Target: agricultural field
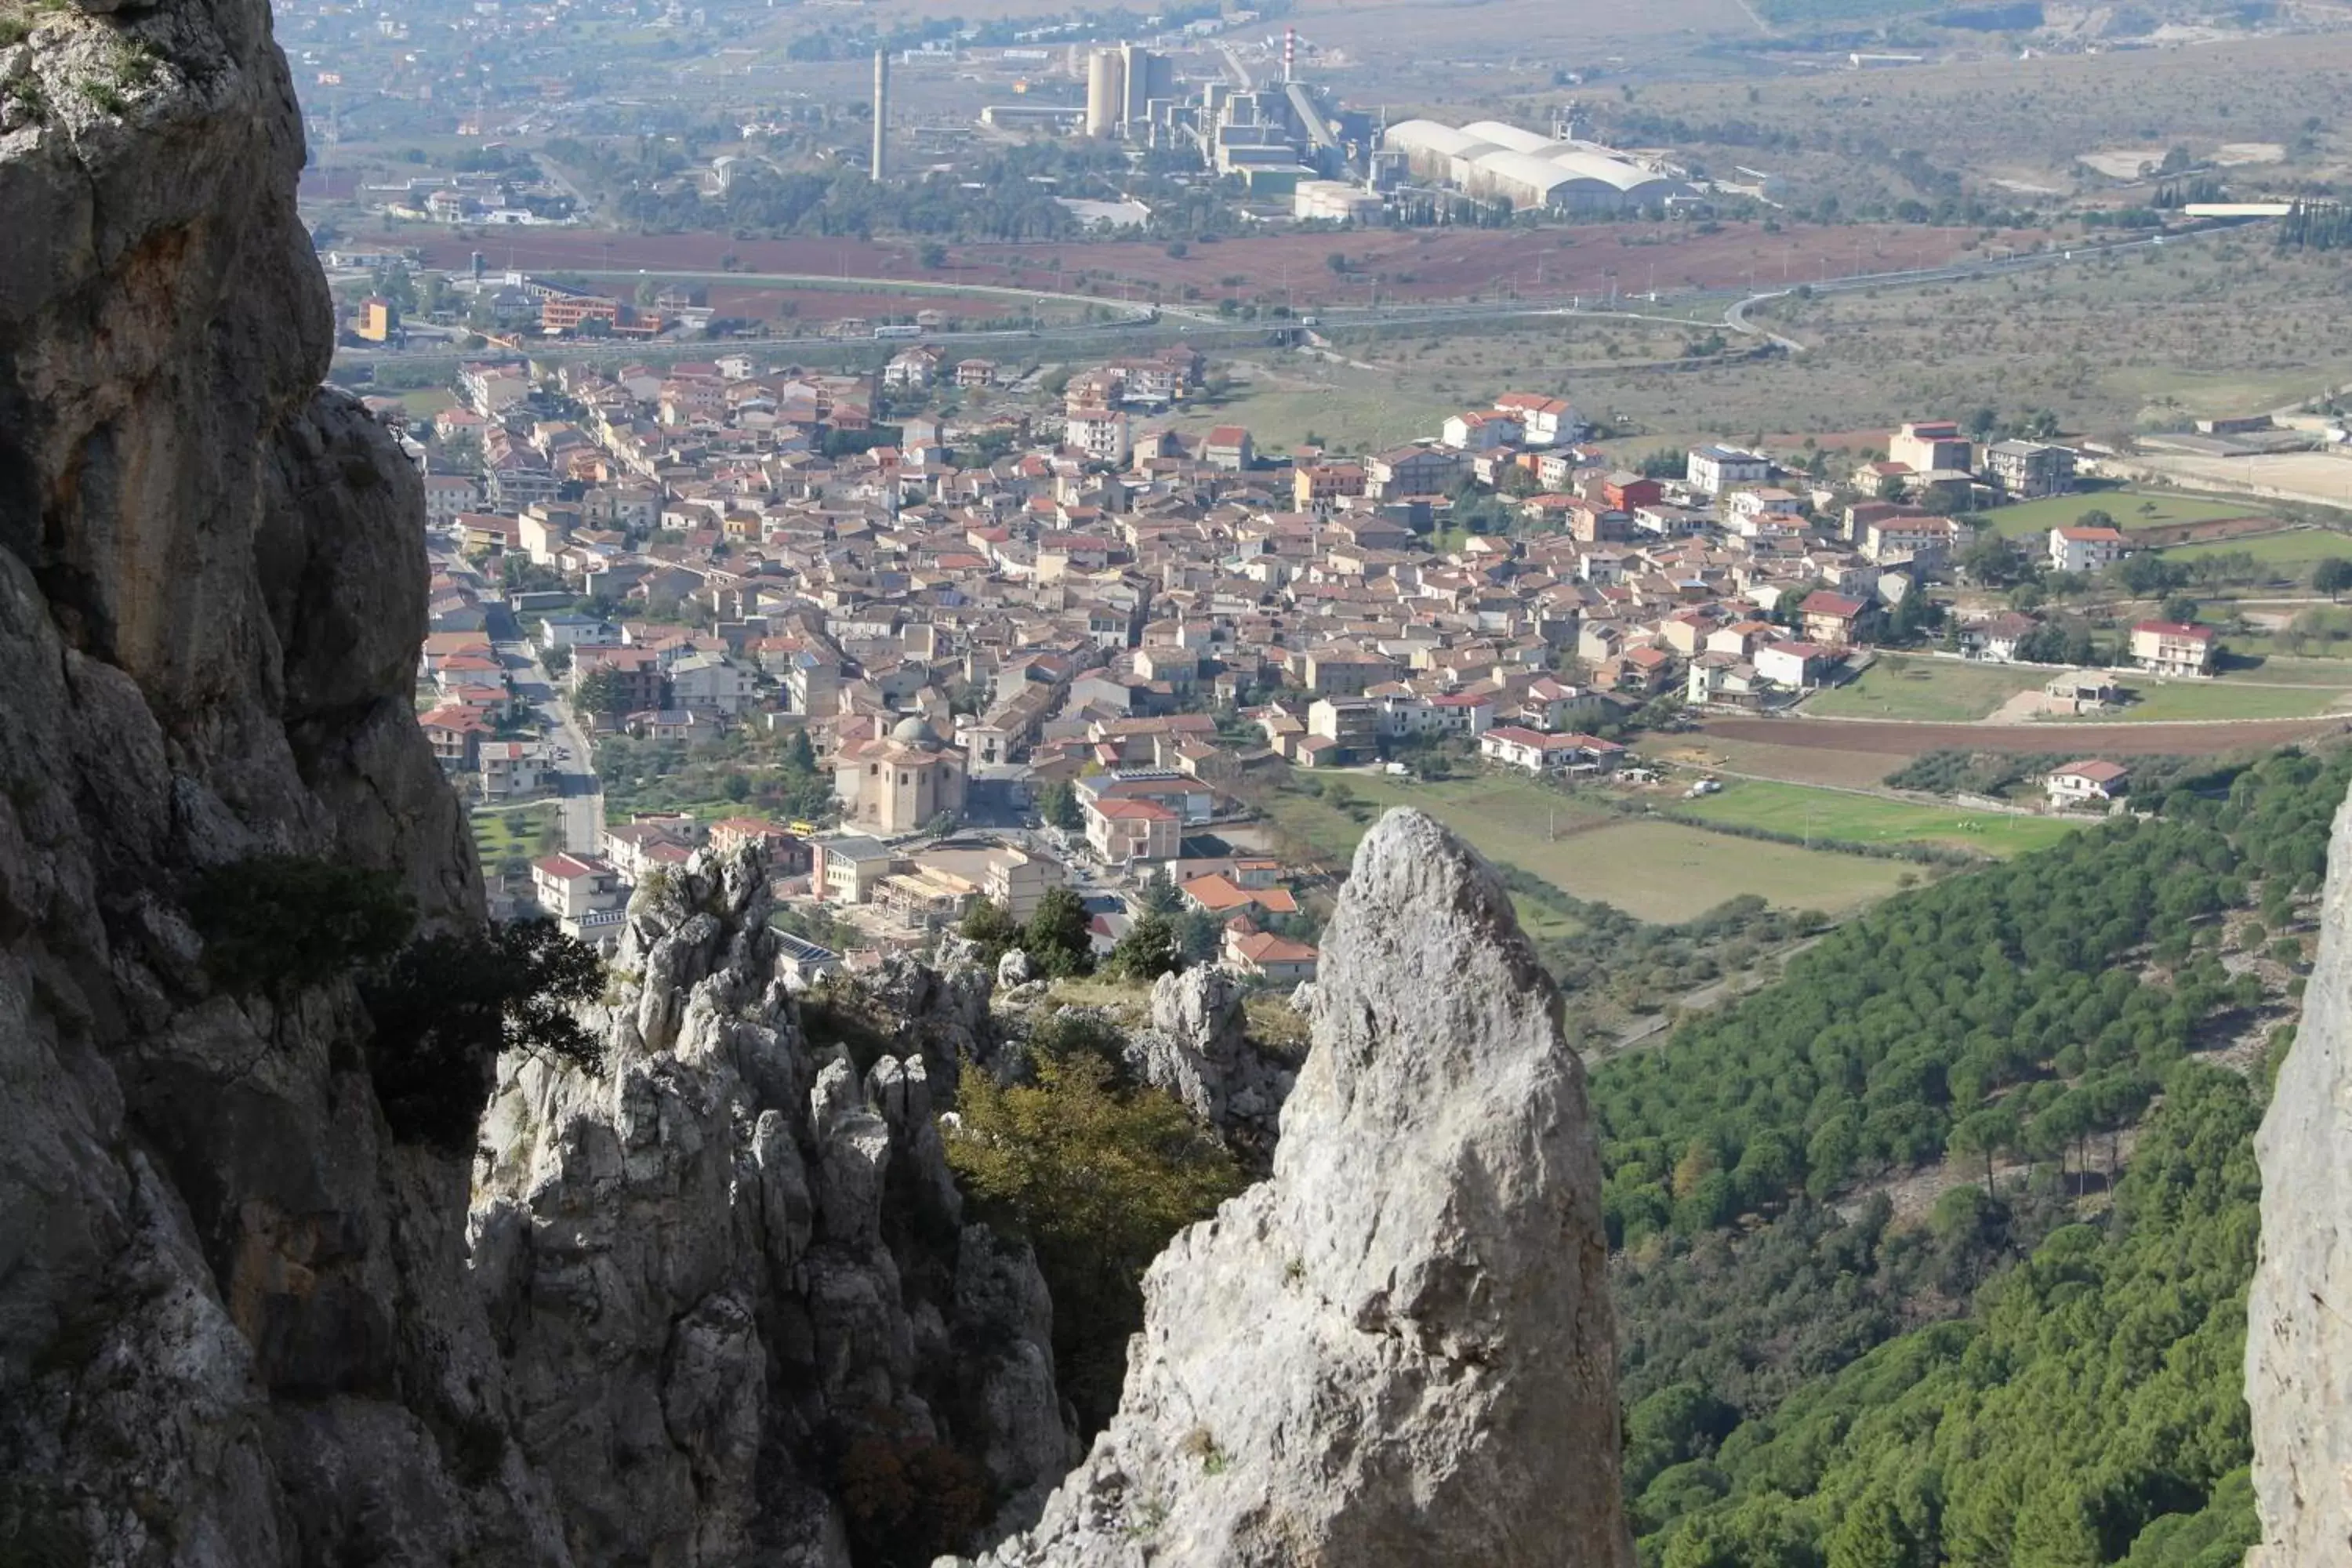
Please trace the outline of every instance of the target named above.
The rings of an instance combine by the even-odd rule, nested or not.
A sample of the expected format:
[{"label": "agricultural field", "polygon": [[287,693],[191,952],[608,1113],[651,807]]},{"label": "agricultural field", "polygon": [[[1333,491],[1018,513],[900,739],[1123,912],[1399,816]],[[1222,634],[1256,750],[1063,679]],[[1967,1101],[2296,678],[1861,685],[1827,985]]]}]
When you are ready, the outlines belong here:
[{"label": "agricultural field", "polygon": [[[1649,132],[1717,163],[1749,160],[1767,137],[1780,143],[1774,164],[1799,188],[1834,190],[1851,212],[1911,196],[1935,202],[1938,174],[1958,176],[1964,191],[1987,197],[2087,195],[2116,186],[2083,160],[2125,154],[2114,166],[2133,175],[2148,147],[2181,145],[2196,162],[2237,163],[2250,180],[2334,177],[2347,160],[2343,127],[2352,124],[2352,37],[2338,32],[2245,37],[2181,48],[2040,53],[2021,60],[2013,49],[1986,48],[1976,58],[1895,72],[1791,74],[1744,83],[1736,99],[1717,81],[1645,82],[1630,102],[1607,105],[1602,125]],[[1848,0],[1768,0],[1760,8],[1768,20],[1795,31],[1834,12],[1855,15]],[[1883,3],[1867,8],[1878,16],[1906,8]],[[1900,150],[1927,150],[1925,162]]]},{"label": "agricultural field", "polygon": [[[1969,724],[1727,717],[1707,720],[1702,731],[1706,744],[1765,742],[1787,748],[1822,748],[1839,754],[1876,753],[1887,758],[1889,772],[1930,751],[1951,750],[2043,753],[2077,748],[2108,757],[2203,754],[2302,742],[2346,731],[2344,720],[2323,718],[2253,720],[2222,726],[2209,722],[2132,723],[2082,721],[2006,724]],[[2273,689],[2239,684],[2216,689],[2252,690]]]},{"label": "agricultural field", "polygon": [[1351,852],[1375,811],[1391,805],[1412,805],[1441,819],[1492,859],[1518,867],[1579,899],[1608,902],[1644,920],[1671,922],[1692,919],[1741,894],[1759,895],[1777,907],[1843,912],[1888,895],[1916,869],[1892,861],[1715,834],[1676,822],[1622,818],[1599,804],[1526,781],[1498,777],[1425,784],[1351,774],[1339,775],[1360,805],[1354,817],[1327,801],[1284,793],[1265,803],[1280,828],[1338,861]]},{"label": "agricultural field", "polygon": [[1998,858],[2042,847],[2075,830],[2081,823],[2064,818],[1985,812],[1774,782],[1734,780],[1719,794],[1676,807],[1679,812],[1709,821],[1811,837],[1819,840],[1879,846],[1924,844],[1979,852]]},{"label": "agricultural field", "polygon": [[[1935,266],[1960,258],[1978,241],[1972,230],[1919,225],[1819,226],[1787,223],[1766,242],[1760,225],[1728,223],[1704,233],[1697,225],[1628,223],[1526,229],[1361,230],[1342,235],[1289,234],[1246,237],[1171,249],[1164,243],[1113,240],[979,242],[949,245],[937,268],[924,268],[918,241],[836,238],[736,239],[722,234],[641,235],[623,231],[534,229],[498,247],[517,267],[547,270],[609,270],[657,277],[738,273],[746,288],[780,279],[887,280],[889,289],[927,289],[950,293],[989,288],[1087,294],[1111,304],[1160,293],[1168,300],[1265,299],[1307,310],[1391,301],[1582,296],[1588,302],[1615,293],[1738,289],[1783,266],[1800,279],[1822,270],[1852,271],[1858,257],[1874,269]],[[474,241],[405,231],[392,240],[416,248],[428,268],[461,269],[468,264]]]},{"label": "agricultural field", "polygon": [[1755,320],[1810,345],[1812,352],[1783,365],[1784,411],[1767,429],[1860,428],[1933,411],[1957,416],[1982,405],[2008,414],[2036,406],[2053,411],[2070,433],[2123,436],[2146,427],[2179,428],[2193,416],[2273,409],[2352,378],[2352,316],[2312,310],[2312,300],[2337,296],[2344,275],[2329,255],[2278,252],[2266,231],[2254,229],[2080,260],[2000,278],[1774,300],[1750,313]]},{"label": "agricultural field", "polygon": [[[1643,919],[1668,922],[1692,919],[1736,897],[1753,893],[1778,908],[1842,913],[1882,899],[1916,877],[1916,869],[1894,861],[1724,836],[1661,819],[1614,824],[1544,847],[1550,853],[1520,862],[1579,898],[1608,901]],[[1489,849],[1475,822],[1452,824],[1491,856],[1508,856],[1507,839]]]},{"label": "agricultural field", "polygon": [[[2097,721],[2113,723],[2290,719],[2323,715],[2343,704],[2352,693],[2342,688],[2255,683],[2227,679],[2217,681],[2142,679],[2126,685],[2137,699]],[[2216,732],[2215,745],[2231,744],[2227,730]]]},{"label": "agricultural field", "polygon": [[2283,499],[2340,510],[2352,510],[2352,461],[2330,450],[2270,454],[2250,458],[2222,458],[2153,452],[2138,459],[2142,467],[2176,478],[2182,483],[2210,489],[2260,488]]},{"label": "agricultural field", "polygon": [[2167,560],[2181,561],[2219,554],[2245,554],[2287,577],[2300,575],[2321,560],[2335,557],[2352,558],[2352,538],[2328,530],[2305,528],[2236,539],[2204,542],[2165,548],[2161,552]]},{"label": "agricultural field", "polygon": [[2127,531],[2169,524],[2210,521],[2246,516],[2260,510],[2258,503],[2224,502],[2147,489],[2088,490],[2005,506],[1979,515],[2002,539],[2046,536],[2050,528],[2074,526],[2085,511],[2105,510],[2120,529]]},{"label": "agricultural field", "polygon": [[415,418],[428,419],[455,406],[457,401],[455,394],[446,388],[433,387],[411,390],[398,394],[398,399],[409,415]]},{"label": "agricultural field", "polygon": [[[1904,763],[1882,752],[1862,750],[1842,751],[1824,746],[1786,745],[1749,740],[1735,740],[1710,732],[1685,737],[1654,737],[1644,742],[1644,753],[1681,766],[1701,770],[1717,770],[1792,783],[1853,789],[1873,789]],[[1835,733],[1832,726],[1817,725],[1811,728]]]},{"label": "agricultural field", "polygon": [[1961,722],[1987,718],[2011,698],[2042,685],[2047,674],[2040,669],[1938,658],[1882,656],[1857,678],[1845,685],[1822,690],[1806,702],[1806,712],[1816,717]]},{"label": "agricultural field", "polygon": [[560,807],[551,801],[523,806],[477,810],[471,815],[471,826],[479,861],[486,870],[493,872],[504,862],[517,858],[532,858],[562,847]]},{"label": "agricultural field", "polygon": [[[1170,422],[1174,428],[1194,435],[1230,422],[1247,426],[1260,452],[1283,453],[1310,443],[1310,437],[1344,448],[1376,449],[1437,430],[1447,415],[1459,411],[1465,399],[1450,396],[1425,380],[1393,377],[1350,366],[1297,358],[1273,363],[1244,359],[1227,363],[1233,388],[1223,396],[1190,405]],[[1478,403],[1490,398],[1497,386],[1478,395]]]},{"label": "agricultural field", "polygon": [[[1724,437],[1762,444],[1801,463],[1809,438],[1860,455],[1884,450],[1885,433],[1902,419],[1992,409],[2001,420],[2048,408],[2071,434],[2114,437],[2153,426],[2178,427],[2192,416],[2276,407],[2352,380],[2352,312],[2312,312],[2311,300],[2340,292],[2343,274],[2329,257],[2278,253],[2259,229],[1985,279],[1775,300],[1750,310],[1750,321],[1807,344],[1804,354],[1662,367],[1645,363],[1651,350],[1713,329],[1586,318],[1472,325],[1439,333],[1337,331],[1333,339],[1349,357],[1386,367],[1377,378],[1397,407],[1460,405],[1521,381],[1566,386],[1582,410],[1622,432],[1601,444],[1614,460],[1632,462],[1659,448]],[[2267,504],[2185,498],[2158,489],[2128,499],[2094,494],[1997,513],[2003,533],[2027,533],[2101,506],[2126,527],[2263,511]],[[1760,288],[1802,274],[1803,251],[1758,232],[1746,259]],[[1857,231],[1835,273],[1903,264],[1903,253],[1874,250],[1870,231]],[[1607,251],[1622,291],[1643,289],[1651,259],[1642,246]],[[1686,289],[1671,252],[1658,259],[1660,290]],[[1555,257],[1601,258],[1591,237]],[[1580,274],[1547,275],[1546,288],[1577,287]],[[1654,311],[1668,316],[1692,302],[1670,295]],[[1821,432],[1859,432],[1859,443],[1822,439]],[[1517,276],[1531,283],[1534,257],[1523,257]]]}]

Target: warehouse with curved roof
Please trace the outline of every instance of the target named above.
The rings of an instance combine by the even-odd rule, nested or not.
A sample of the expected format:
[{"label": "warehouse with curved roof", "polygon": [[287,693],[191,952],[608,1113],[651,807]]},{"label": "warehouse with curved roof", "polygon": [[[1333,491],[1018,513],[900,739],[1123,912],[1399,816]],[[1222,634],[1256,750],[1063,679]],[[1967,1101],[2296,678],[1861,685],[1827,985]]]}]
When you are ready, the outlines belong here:
[{"label": "warehouse with curved roof", "polygon": [[1477,121],[1458,129],[1419,118],[1387,128],[1382,147],[1403,153],[1416,178],[1449,183],[1472,195],[1489,200],[1506,201],[1517,209],[1540,208],[1577,211],[1605,211],[1652,205],[1693,194],[1689,185],[1602,147],[1555,140],[1498,121]]},{"label": "warehouse with curved roof", "polygon": [[1413,119],[1386,128],[1381,143],[1385,149],[1404,153],[1415,175],[1426,179],[1451,179],[1451,160],[1469,149],[1483,145],[1478,139],[1464,131],[1432,121]]},{"label": "warehouse with curved roof", "polygon": [[1503,122],[1487,121],[1470,123],[1462,128],[1463,134],[1521,153],[1540,154],[1548,147],[1559,145],[1535,132]]}]

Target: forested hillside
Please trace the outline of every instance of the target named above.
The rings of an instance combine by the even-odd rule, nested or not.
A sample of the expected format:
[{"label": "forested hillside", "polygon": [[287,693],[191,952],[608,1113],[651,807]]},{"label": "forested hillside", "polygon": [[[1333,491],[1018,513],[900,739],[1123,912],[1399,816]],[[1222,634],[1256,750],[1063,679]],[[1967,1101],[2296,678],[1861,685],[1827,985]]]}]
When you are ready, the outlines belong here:
[{"label": "forested hillside", "polygon": [[[2275,1062],[2326,860],[2327,825],[2352,776],[2352,757],[2282,754],[2176,788],[2155,821],[2116,822],[2042,852],[1897,899],[1827,937],[1773,987],[1681,1027],[1664,1047],[1602,1063],[1592,1080],[1603,1123],[1628,1421],[1626,1490],[1648,1568],[1989,1568],[2010,1564],[2204,1568],[2235,1565],[2253,1528],[2240,1361],[2259,1190],[2250,1143],[2265,1081],[2196,1058],[2225,1043],[2277,1037],[2258,1068]],[[1948,1152],[1954,1162],[1930,1218],[1897,1223],[1885,1184]],[[2126,1138],[2137,1137],[2110,1203],[2100,1195]]]},{"label": "forested hillside", "polygon": [[[1626,1479],[1647,1484],[1635,1501],[1646,1562],[1668,1568],[2064,1568],[2123,1563],[2133,1568],[2226,1568],[2253,1542],[2246,1410],[2240,1392],[2245,1293],[2258,1243],[2258,1180],[2250,1141],[2260,1114],[2253,1089],[2237,1075],[2189,1062],[2174,1069],[2105,1223],[2065,1226],[1984,1290],[1972,1318],[1914,1331],[1727,1433],[1710,1455]],[[1645,1436],[1666,1451],[1709,1447],[1704,1431],[1669,1431],[1670,1401],[1631,1423],[1636,1453]]]},{"label": "forested hillside", "polygon": [[2325,876],[2328,823],[2352,767],[2288,752],[2264,761],[2206,795],[2183,786],[2166,797],[2160,820],[2119,820],[2043,850],[1894,900],[1839,930],[1790,965],[1781,984],[1682,1026],[1664,1048],[1613,1059],[1595,1074],[1612,1240],[1631,1247],[1655,1231],[1696,1234],[1806,1194],[1823,1198],[1874,1174],[1956,1153],[2016,1152],[2063,1163],[2093,1137],[2138,1118],[2165,1072],[2226,1014],[2260,1002],[2262,984],[2224,965],[2221,912],[2257,903],[2273,927]]}]

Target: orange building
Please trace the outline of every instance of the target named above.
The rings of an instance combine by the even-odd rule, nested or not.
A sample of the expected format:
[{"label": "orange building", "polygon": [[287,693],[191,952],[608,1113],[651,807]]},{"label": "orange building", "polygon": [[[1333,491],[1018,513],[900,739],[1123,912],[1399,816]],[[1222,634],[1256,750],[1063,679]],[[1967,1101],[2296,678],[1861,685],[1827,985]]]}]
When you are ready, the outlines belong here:
[{"label": "orange building", "polygon": [[388,342],[400,326],[399,308],[384,297],[372,296],[361,302],[354,330],[358,336],[366,341],[379,343]]}]

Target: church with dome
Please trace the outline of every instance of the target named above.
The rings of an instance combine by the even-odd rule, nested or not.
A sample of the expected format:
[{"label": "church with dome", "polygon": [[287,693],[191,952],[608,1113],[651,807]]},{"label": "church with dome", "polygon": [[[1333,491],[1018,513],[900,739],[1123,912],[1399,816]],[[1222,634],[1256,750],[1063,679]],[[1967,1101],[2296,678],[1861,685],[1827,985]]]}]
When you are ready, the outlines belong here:
[{"label": "church with dome", "polygon": [[835,789],[844,806],[844,824],[887,838],[917,832],[941,816],[960,816],[965,805],[966,762],[962,749],[941,740],[929,723],[919,716],[908,716],[892,724],[877,717],[871,737],[844,742],[835,756]]}]

